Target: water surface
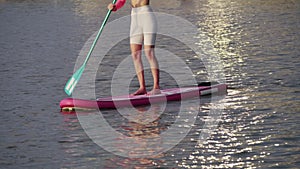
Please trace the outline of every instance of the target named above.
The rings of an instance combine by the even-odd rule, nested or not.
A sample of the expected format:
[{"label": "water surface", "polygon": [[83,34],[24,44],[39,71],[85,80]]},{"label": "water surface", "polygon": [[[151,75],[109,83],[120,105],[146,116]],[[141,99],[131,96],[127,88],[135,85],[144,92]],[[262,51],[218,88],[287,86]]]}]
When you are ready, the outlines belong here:
[{"label": "water surface", "polygon": [[[26,1],[0,1],[0,31],[1,81],[0,85],[1,95],[1,111],[0,168],[153,168],[157,167],[172,168],[299,168],[299,115],[300,109],[299,98],[300,86],[298,69],[300,65],[299,55],[300,1],[269,0],[263,1],[258,0],[250,1],[237,0],[231,1],[190,0],[168,0],[161,2],[153,1],[154,11],[177,15],[186,19],[198,27],[200,35],[207,36],[220,56],[224,69],[215,71],[223,72],[229,88],[227,96],[220,101],[225,106],[218,121],[218,125],[206,142],[196,143],[204,122],[217,120],[210,119],[209,112],[212,108],[211,98],[203,98],[198,106],[193,107],[198,114],[195,123],[187,136],[177,145],[165,153],[149,158],[127,158],[114,155],[97,146],[84,132],[75,114],[60,113],[59,101],[67,96],[63,92],[64,84],[72,74],[78,54],[88,38],[97,30],[106,13],[106,4],[110,2],[66,0],[45,1],[24,0]],[[170,108],[161,115],[159,119],[145,126],[130,122],[120,116],[116,110],[103,111],[104,116],[114,128],[127,134],[128,130],[139,132],[145,135],[158,134],[172,124],[177,117],[178,109],[175,103],[170,103]],[[170,38],[159,36],[158,47],[169,49],[181,57],[192,69],[198,82],[208,79],[203,63],[193,57],[193,53]],[[105,88],[109,87],[112,69],[107,69],[101,65],[97,77],[97,95],[102,96],[111,94]],[[117,65],[120,60],[118,53],[129,54],[127,40],[120,42],[121,50],[111,50],[104,60],[103,66],[112,67]],[[162,87],[176,86],[175,81],[167,73],[162,72]],[[130,6],[126,5],[123,9],[111,16],[110,21],[129,14]],[[151,85],[151,74],[147,72],[147,80]],[[137,85],[134,81],[133,87]]]}]

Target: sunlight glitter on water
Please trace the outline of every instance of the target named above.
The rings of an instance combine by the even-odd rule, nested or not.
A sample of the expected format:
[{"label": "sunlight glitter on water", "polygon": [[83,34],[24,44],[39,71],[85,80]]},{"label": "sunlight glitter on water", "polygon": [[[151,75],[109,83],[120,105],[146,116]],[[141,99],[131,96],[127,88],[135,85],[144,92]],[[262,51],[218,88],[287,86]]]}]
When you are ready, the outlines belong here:
[{"label": "sunlight glitter on water", "polygon": [[[168,152],[152,158],[123,158],[110,153],[96,145],[84,132],[75,115],[59,113],[58,102],[65,97],[62,89],[66,81],[72,73],[74,64],[79,51],[87,39],[97,30],[107,11],[106,7],[110,0],[106,0],[101,3],[97,1],[62,0],[49,1],[27,0],[0,0],[1,38],[0,52],[1,56],[1,104],[1,136],[1,153],[0,168],[154,168],[158,167],[165,168],[299,168],[299,112],[299,66],[299,26],[300,6],[299,1],[271,0],[254,0],[250,1],[240,0],[229,1],[221,0],[192,0],[188,1],[178,0],[166,0],[153,3],[154,10],[183,17],[199,27],[198,45],[210,42],[221,58],[212,57],[210,61],[223,62],[223,70],[219,67],[213,70],[217,73],[224,72],[225,79],[229,87],[228,94],[223,101],[225,107],[220,119],[212,118],[209,114],[211,98],[200,98],[200,105],[193,107],[198,113],[196,122],[185,139]],[[178,117],[176,104],[172,104],[163,116],[144,116],[158,120],[152,124],[141,126],[124,121],[116,111],[108,111],[104,113],[105,118],[115,128],[126,134],[127,132],[133,135],[155,136],[173,124]],[[173,51],[193,69],[194,75],[199,81],[208,80],[207,71],[201,61],[201,56],[197,56],[173,39],[159,36],[158,47]],[[122,58],[124,53],[130,54],[128,41],[124,40],[110,53],[99,69],[97,95],[110,95],[108,88],[111,73],[108,68],[118,61],[117,57]],[[130,3],[121,10],[111,16],[110,21],[123,16],[130,14]],[[215,122],[219,123],[216,129],[209,133],[209,129],[202,129],[204,122]],[[164,73],[163,85],[170,87],[174,81]],[[201,133],[207,133],[211,134],[206,142],[197,142]],[[143,121],[143,113],[138,120]],[[181,129],[191,126],[181,125]],[[119,144],[124,150],[125,144]],[[210,38],[201,39],[204,35]]]}]

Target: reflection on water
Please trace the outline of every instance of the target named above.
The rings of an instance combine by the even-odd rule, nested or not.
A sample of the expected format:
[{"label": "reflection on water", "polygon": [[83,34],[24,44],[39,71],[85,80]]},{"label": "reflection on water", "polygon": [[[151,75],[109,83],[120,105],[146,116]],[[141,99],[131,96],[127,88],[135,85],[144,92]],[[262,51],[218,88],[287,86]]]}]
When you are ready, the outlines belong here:
[{"label": "reflection on water", "polygon": [[224,64],[224,68],[226,76],[227,83],[230,83],[232,87],[240,86],[242,84],[234,84],[237,83],[241,83],[241,79],[242,79],[246,76],[244,70],[246,65],[245,58],[241,53],[242,47],[248,43],[241,40],[241,34],[243,33],[242,24],[240,23],[243,12],[242,9],[235,7],[238,6],[238,2],[229,2],[225,3],[224,1],[209,1],[204,5],[208,8],[200,8],[199,15],[203,15],[203,19],[198,22],[200,29],[200,31],[205,33],[209,37],[215,48],[218,52],[218,54],[222,59],[222,63]]},{"label": "reflection on water", "polygon": [[[58,114],[58,101],[65,97],[62,88],[71,74],[76,57],[87,38],[97,30],[107,11],[106,5],[110,0],[100,1],[58,0],[51,1],[17,0],[6,1],[0,0],[0,14],[1,92],[1,145],[0,168],[111,168],[149,168],[153,167],[172,168],[299,168],[299,112],[299,79],[299,29],[300,6],[299,1],[269,0],[261,0],[246,1],[242,0],[226,1],[199,0],[153,1],[154,10],[182,16],[199,27],[198,45],[202,46],[204,36],[208,37],[207,41],[211,43],[220,58],[211,57],[211,64],[223,62],[223,71],[216,67],[215,72],[224,72],[229,89],[226,98],[218,100],[225,106],[219,118],[214,118],[210,111],[214,106],[210,97],[201,98],[201,103],[191,107],[197,113],[195,124],[181,128],[190,127],[187,135],[174,147],[168,151],[150,158],[129,158],[117,156],[103,149],[91,141],[78,122],[78,116],[86,114]],[[123,116],[113,109],[103,112],[105,118],[113,128],[126,136],[150,138],[156,138],[174,124],[178,115],[177,102],[167,106],[168,110],[163,113],[150,109],[152,113],[146,114],[147,107],[138,111],[128,110]],[[165,49],[170,49],[185,61],[193,70],[197,79],[207,80],[207,72],[197,56],[170,38],[159,36],[158,46]],[[109,67],[117,61],[118,53],[129,54],[127,40],[120,42],[121,51],[113,50],[103,64]],[[109,83],[109,72],[99,71],[99,83],[105,88]],[[136,139],[134,143],[146,152],[156,145]],[[130,7],[128,3],[123,9],[111,16],[111,20],[129,14]],[[174,79],[169,78],[167,74],[163,73],[163,86],[173,85]],[[212,130],[203,127],[206,122],[217,123],[216,129]],[[197,141],[200,135],[205,133],[210,137],[204,142]],[[118,144],[118,150],[132,148],[123,143]],[[97,93],[109,95],[109,91],[103,91],[99,87]]]}]

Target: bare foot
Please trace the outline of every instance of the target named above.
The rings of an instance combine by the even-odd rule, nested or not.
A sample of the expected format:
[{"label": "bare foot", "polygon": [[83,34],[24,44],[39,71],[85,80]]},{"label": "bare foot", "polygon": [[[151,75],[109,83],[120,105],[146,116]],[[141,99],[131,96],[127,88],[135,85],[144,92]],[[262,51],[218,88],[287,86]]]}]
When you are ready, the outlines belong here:
[{"label": "bare foot", "polygon": [[132,94],[131,95],[131,96],[142,95],[147,94],[147,93],[146,89],[141,88],[139,89],[135,92]]},{"label": "bare foot", "polygon": [[149,95],[154,95],[161,94],[161,93],[160,89],[152,89],[151,91],[146,94]]}]

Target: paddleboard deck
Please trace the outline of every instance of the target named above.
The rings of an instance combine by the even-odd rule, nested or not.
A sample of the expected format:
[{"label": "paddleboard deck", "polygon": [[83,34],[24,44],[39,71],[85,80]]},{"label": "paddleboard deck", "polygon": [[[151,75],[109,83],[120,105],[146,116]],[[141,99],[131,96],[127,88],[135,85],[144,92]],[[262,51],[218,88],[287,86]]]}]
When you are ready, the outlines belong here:
[{"label": "paddleboard deck", "polygon": [[212,84],[214,85],[201,86],[178,88],[174,88],[161,90],[161,94],[153,95],[141,95],[133,96],[129,95],[110,97],[101,98],[94,100],[88,100],[72,98],[66,98],[60,101],[60,106],[63,111],[70,111],[76,108],[83,109],[113,109],[117,108],[135,106],[148,105],[157,103],[161,103],[169,101],[178,101],[186,99],[198,97],[206,95],[210,95],[216,93],[226,93],[227,89],[227,84]]}]

